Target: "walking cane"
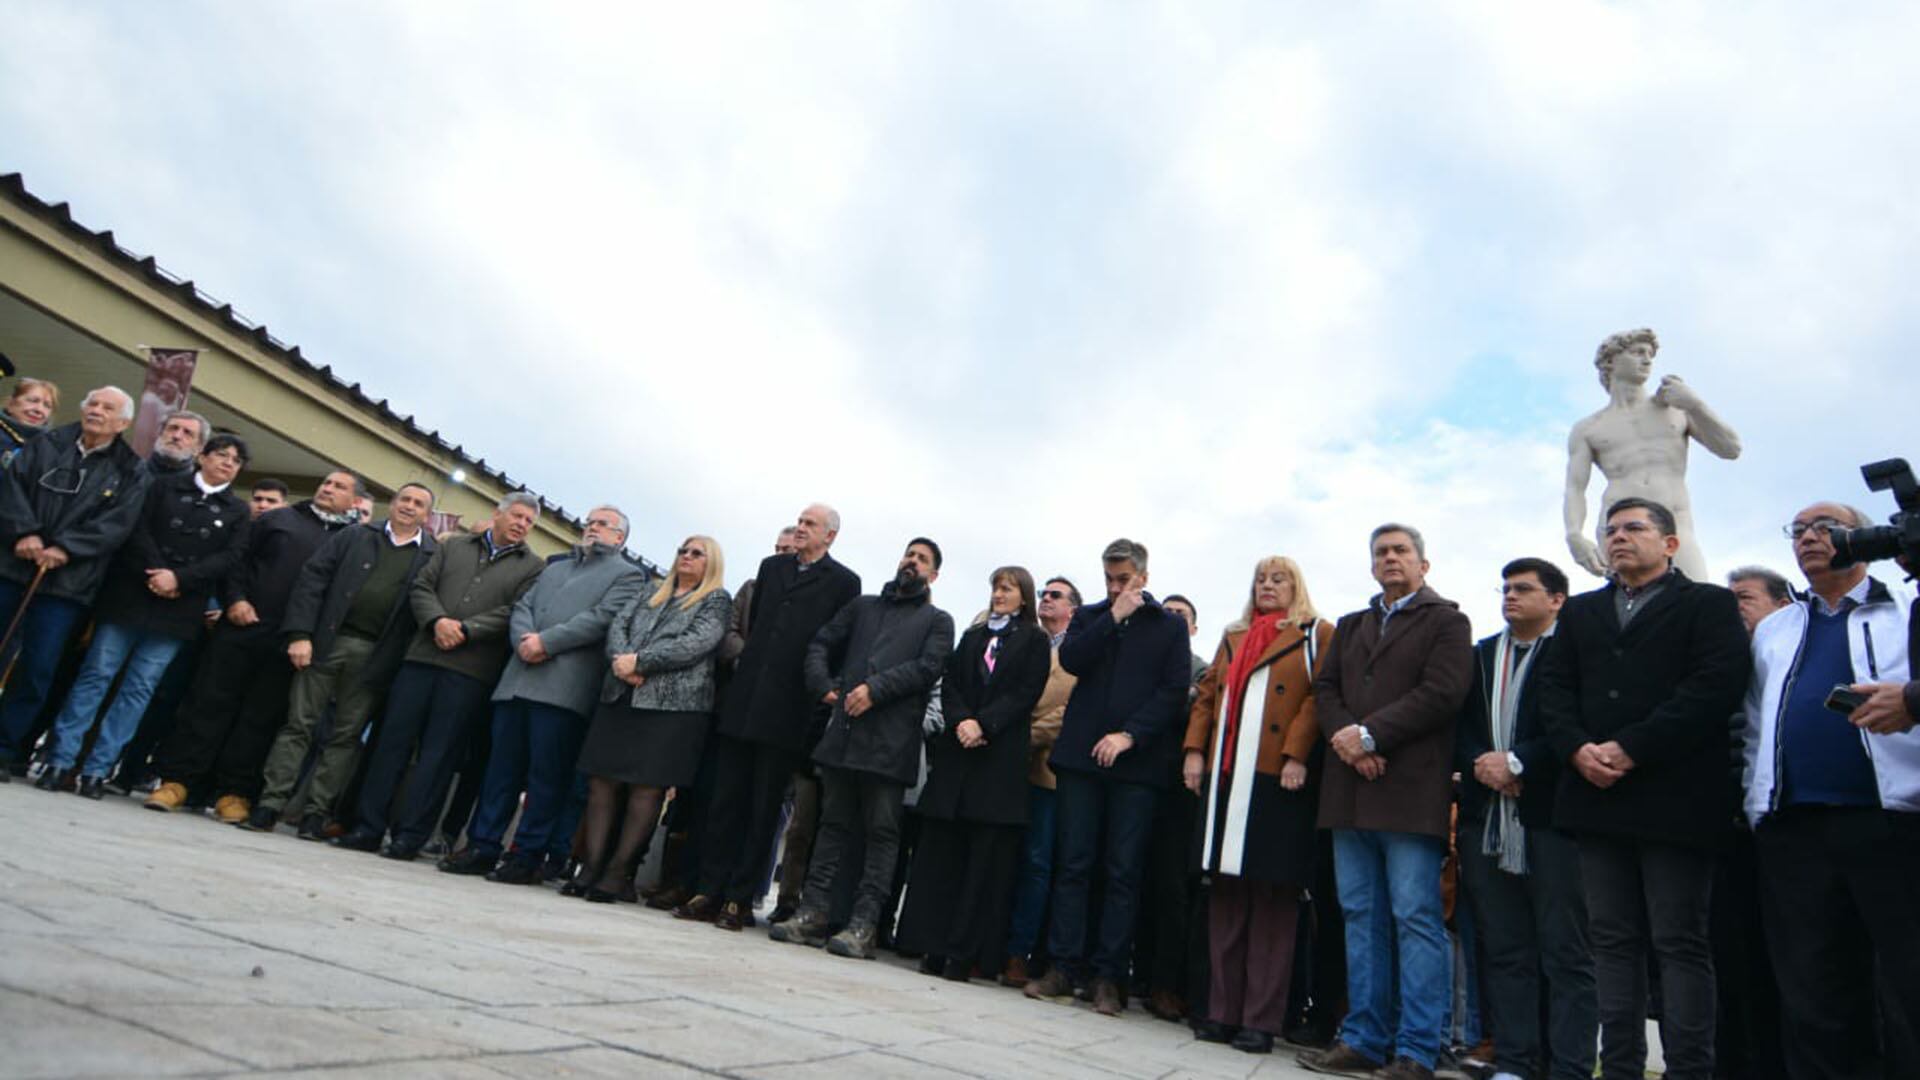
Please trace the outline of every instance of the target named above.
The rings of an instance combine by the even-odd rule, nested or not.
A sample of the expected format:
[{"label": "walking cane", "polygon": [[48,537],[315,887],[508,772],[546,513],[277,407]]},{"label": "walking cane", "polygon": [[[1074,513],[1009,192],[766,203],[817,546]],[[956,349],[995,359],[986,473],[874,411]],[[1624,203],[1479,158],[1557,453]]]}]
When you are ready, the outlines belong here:
[{"label": "walking cane", "polygon": [[[47,571],[47,566],[40,565],[33,578],[22,595],[16,610],[3,636],[0,636],[0,656],[6,656],[9,647],[26,614],[31,602]],[[0,684],[9,680],[16,657],[9,657],[5,672],[0,674]]]}]

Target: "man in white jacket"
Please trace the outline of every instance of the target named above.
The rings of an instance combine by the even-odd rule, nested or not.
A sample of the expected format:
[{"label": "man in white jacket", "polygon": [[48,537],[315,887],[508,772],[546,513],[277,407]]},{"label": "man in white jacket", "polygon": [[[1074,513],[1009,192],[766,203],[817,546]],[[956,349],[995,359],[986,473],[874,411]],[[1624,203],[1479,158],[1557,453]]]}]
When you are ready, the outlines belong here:
[{"label": "man in white jacket", "polygon": [[1870,576],[1865,565],[1834,569],[1828,529],[1866,525],[1862,513],[1839,503],[1816,503],[1797,514],[1786,531],[1810,592],[1762,621],[1755,630],[1753,678],[1746,704],[1745,812],[1755,828],[1763,914],[1781,993],[1788,1069],[1794,1077],[1920,1076],[1920,808],[1920,729],[1882,735],[1863,730],[1827,701],[1837,686],[1908,681],[1908,612],[1914,596],[1906,586]]}]

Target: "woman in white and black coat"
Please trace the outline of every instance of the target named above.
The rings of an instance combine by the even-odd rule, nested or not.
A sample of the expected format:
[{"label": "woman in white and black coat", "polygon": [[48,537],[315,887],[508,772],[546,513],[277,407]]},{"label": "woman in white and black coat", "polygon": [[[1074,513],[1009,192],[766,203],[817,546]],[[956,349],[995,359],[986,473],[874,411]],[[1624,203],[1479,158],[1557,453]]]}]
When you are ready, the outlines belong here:
[{"label": "woman in white and black coat", "polygon": [[[632,898],[634,862],[652,838],[666,790],[693,783],[714,717],[717,657],[732,615],[731,597],[723,587],[724,559],[718,543],[708,536],[691,536],[677,549],[673,572],[650,594],[638,594],[609,625],[606,649],[611,669],[580,755],[578,768],[588,776],[584,868],[562,891],[597,903]],[[627,787],[623,814],[620,792]]]},{"label": "woman in white and black coat", "polygon": [[964,982],[976,967],[991,977],[1005,959],[1005,940],[1014,883],[1019,867],[1028,803],[1027,781],[1031,717],[1052,668],[1050,639],[1037,620],[1034,579],[1024,567],[1001,567],[990,576],[992,590],[988,616],[965,632],[950,658],[942,680],[943,730],[926,741],[930,775],[917,806],[923,824],[898,935],[900,949],[924,954],[921,971]]},{"label": "woman in white and black coat", "polygon": [[1213,663],[1200,681],[1186,732],[1183,777],[1186,787],[1203,795],[1201,869],[1211,876],[1208,918],[1211,975],[1207,1020],[1197,1026],[1199,1037],[1256,1053],[1268,1053],[1285,1020],[1301,889],[1313,881],[1321,745],[1312,696],[1312,666],[1331,641],[1333,626],[1317,618],[1297,563],[1283,556],[1269,556],[1256,564],[1248,605],[1241,619],[1227,628]]}]

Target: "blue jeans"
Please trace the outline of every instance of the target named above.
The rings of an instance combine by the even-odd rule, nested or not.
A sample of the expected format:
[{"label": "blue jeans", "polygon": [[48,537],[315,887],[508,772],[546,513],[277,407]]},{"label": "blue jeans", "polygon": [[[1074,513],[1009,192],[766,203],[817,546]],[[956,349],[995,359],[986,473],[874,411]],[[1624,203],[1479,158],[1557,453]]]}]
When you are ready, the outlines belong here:
[{"label": "blue jeans", "polygon": [[[1451,946],[1445,926],[1440,884],[1446,844],[1438,837],[1406,833],[1333,829],[1336,880],[1345,922],[1350,1008],[1339,1037],[1351,1047],[1384,1063],[1397,1055],[1433,1069],[1442,1048],[1451,1004]],[[1398,951],[1398,1032],[1389,1029],[1394,1017],[1396,947]]]},{"label": "blue jeans", "polygon": [[1148,785],[1115,781],[1080,771],[1058,770],[1057,862],[1052,891],[1053,904],[1049,948],[1053,961],[1072,974],[1085,971],[1088,949],[1090,887],[1098,862],[1106,875],[1103,904],[1097,920],[1099,939],[1092,952],[1093,975],[1123,983],[1130,967],[1133,935],[1139,908],[1140,885],[1159,791]]},{"label": "blue jeans", "polygon": [[[0,763],[5,763],[27,748],[21,746],[45,703],[65,647],[87,614],[86,606],[76,601],[39,594],[34,597],[5,653],[0,654],[0,672],[18,657],[4,696],[0,698]],[[0,621],[0,631],[13,619],[25,594],[25,587],[10,580],[0,580]],[[10,551],[0,556],[12,558]]]},{"label": "blue jeans", "polygon": [[1008,955],[1024,958],[1030,955],[1038,941],[1051,881],[1056,835],[1056,794],[1054,790],[1030,785],[1028,823],[1024,841],[1022,863],[1016,883],[1008,934]]},{"label": "blue jeans", "polygon": [[564,708],[516,698],[495,704],[492,729],[492,748],[475,818],[469,831],[470,849],[481,855],[498,855],[523,790],[527,797],[514,838],[517,857],[538,862],[545,853],[557,822],[564,816],[587,719]]},{"label": "blue jeans", "polygon": [[86,735],[116,675],[124,667],[126,673],[101,723],[100,730],[81,773],[89,777],[105,777],[136,730],[155,689],[184,644],[183,640],[112,623],[99,623],[70,693],[53,725],[49,757],[51,766],[60,771],[74,767]]}]

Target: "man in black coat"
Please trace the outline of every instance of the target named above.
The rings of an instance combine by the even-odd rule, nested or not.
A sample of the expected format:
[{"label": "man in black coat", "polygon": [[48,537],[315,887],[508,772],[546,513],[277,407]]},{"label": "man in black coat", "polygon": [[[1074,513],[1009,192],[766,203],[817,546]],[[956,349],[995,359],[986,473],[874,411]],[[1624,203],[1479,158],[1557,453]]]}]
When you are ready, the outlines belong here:
[{"label": "man in black coat", "polygon": [[756,577],[747,639],[722,703],[715,749],[716,775],[703,836],[701,866],[695,895],[674,910],[676,918],[714,922],[719,928],[738,931],[751,920],[750,904],[777,830],[782,798],[791,775],[803,764],[819,734],[814,717],[827,709],[806,692],[803,671],[806,651],[818,629],[860,592],[860,577],[827,554],[840,528],[838,512],[817,503],[801,512],[795,529],[796,553],[765,558]]},{"label": "man in black coat", "polygon": [[1733,807],[1724,774],[1731,747],[1727,718],[1741,708],[1752,659],[1735,597],[1724,587],[1691,581],[1671,565],[1679,541],[1672,511],[1650,500],[1628,497],[1609,506],[1603,535],[1612,582],[1567,602],[1540,672],[1541,711],[1556,751],[1573,766],[1560,776],[1554,822],[1578,839],[1596,980],[1605,1080],[1639,1080],[1645,1068],[1647,950],[1657,954],[1663,990],[1662,1035],[1669,1079],[1704,1080],[1713,1075],[1715,998],[1708,923],[1714,855]]},{"label": "man in black coat", "polygon": [[[1537,671],[1555,645],[1554,626],[1570,587],[1565,573],[1545,559],[1520,558],[1503,567],[1503,615],[1508,627],[1475,646],[1471,688],[1456,727],[1456,768],[1461,778],[1457,842],[1459,863],[1484,952],[1488,1027],[1494,1040],[1496,1071],[1520,1076],[1549,1075],[1556,1080],[1589,1080],[1593,1069],[1598,1019],[1578,848],[1571,838],[1553,828],[1553,806],[1562,762],[1541,720]],[[1542,1039],[1542,990],[1550,985],[1548,1037]]]},{"label": "man in black coat", "polygon": [[[1114,1016],[1122,1010],[1144,862],[1160,790],[1178,782],[1183,720],[1191,678],[1188,625],[1145,593],[1148,555],[1143,544],[1121,538],[1102,553],[1108,600],[1077,610],[1058,652],[1063,669],[1077,677],[1049,763],[1056,774],[1059,830],[1049,947],[1054,966],[1024,989],[1028,997],[1065,999],[1087,966],[1090,923],[1098,926],[1099,940],[1092,952],[1092,1001],[1099,1012]],[[1104,901],[1096,922],[1089,910],[1089,886],[1097,871],[1105,873]]]},{"label": "man in black coat", "polygon": [[[894,576],[878,596],[858,598],[844,606],[814,637],[803,665],[808,695],[833,710],[812,759],[821,767],[821,814],[809,869],[795,917],[771,929],[773,939],[826,947],[836,955],[872,959],[877,926],[890,895],[906,790],[918,782],[923,724],[931,691],[944,669],[954,641],[952,617],[931,604],[930,589],[943,559],[939,547],[927,538],[910,541]],[[864,864],[860,871],[852,916],[847,927],[828,941],[828,911],[855,829],[864,837]]]},{"label": "man in black coat", "polygon": [[91,391],[82,403],[82,421],[47,431],[19,449],[0,476],[0,603],[0,618],[12,622],[23,603],[27,609],[0,659],[0,671],[12,664],[13,674],[0,705],[0,783],[9,779],[12,761],[50,693],[59,661],[101,586],[113,555],[134,529],[143,507],[149,477],[121,434],[133,421],[133,401],[124,391],[110,386]]},{"label": "man in black coat", "polygon": [[261,794],[242,827],[254,831],[272,831],[288,807],[310,747],[323,725],[327,725],[326,739],[306,790],[299,836],[319,841],[335,799],[352,774],[366,727],[396,673],[415,626],[408,600],[412,581],[437,548],[424,526],[435,497],[423,484],[401,485],[389,503],[389,518],[383,525],[353,524],[332,535],[306,563],[291,594],[282,628],[289,662],[295,670],[287,716],[266,759]]},{"label": "man in black coat", "polygon": [[164,474],[149,486],[139,524],[114,561],[100,595],[92,639],[78,675],[53,728],[42,787],[62,788],[77,764],[84,740],[118,676],[120,680],[78,780],[79,794],[96,799],[103,795],[105,779],[137,725],[162,675],[189,639],[198,633],[212,591],[231,570],[246,542],[250,518],[246,505],[229,487],[248,459],[246,444],[233,435],[218,435],[200,452],[197,471]]},{"label": "man in black coat", "polygon": [[293,674],[282,629],[291,592],[307,560],[330,534],[353,522],[352,504],[360,483],[352,473],[337,469],[324,478],[312,499],[262,515],[253,524],[246,549],[220,592],[227,605],[221,622],[211,634],[192,689],[172,730],[155,754],[153,770],[163,781],[144,804],[150,809],[169,812],[184,804],[196,787],[216,796],[214,807],[219,820],[236,825],[247,819],[268,750],[285,717]]}]

